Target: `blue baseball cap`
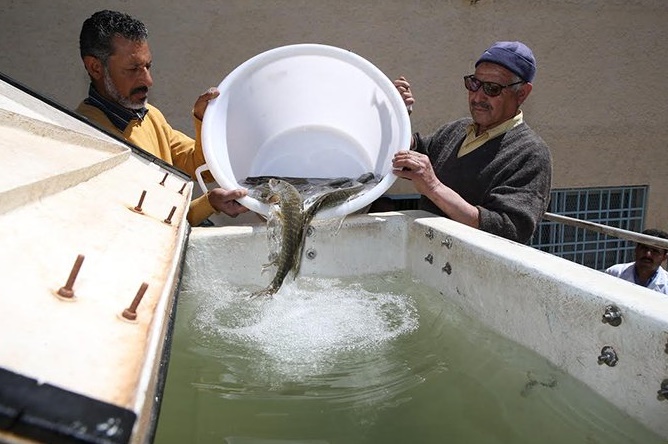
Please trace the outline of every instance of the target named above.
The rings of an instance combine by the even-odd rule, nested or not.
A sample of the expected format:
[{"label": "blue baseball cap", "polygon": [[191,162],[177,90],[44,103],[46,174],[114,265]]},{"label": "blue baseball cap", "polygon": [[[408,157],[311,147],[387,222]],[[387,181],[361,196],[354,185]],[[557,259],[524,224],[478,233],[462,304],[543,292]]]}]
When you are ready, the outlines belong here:
[{"label": "blue baseball cap", "polygon": [[476,68],[481,62],[488,62],[497,64],[506,68],[517,75],[523,80],[527,82],[532,82],[536,72],[536,62],[531,49],[524,44],[518,41],[511,42],[507,41],[500,41],[495,43],[484,52],[475,64]]}]

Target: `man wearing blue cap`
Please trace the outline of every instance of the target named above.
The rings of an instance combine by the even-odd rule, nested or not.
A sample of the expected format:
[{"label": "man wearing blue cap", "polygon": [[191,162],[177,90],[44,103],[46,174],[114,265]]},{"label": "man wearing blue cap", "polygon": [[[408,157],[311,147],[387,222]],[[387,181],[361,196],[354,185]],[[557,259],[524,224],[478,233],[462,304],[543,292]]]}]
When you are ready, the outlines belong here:
[{"label": "man wearing blue cap", "polygon": [[[551,186],[551,156],[548,146],[524,121],[520,107],[532,90],[537,65],[532,52],[523,42],[495,42],[475,63],[475,74],[464,76],[464,85],[467,89],[471,116],[444,125],[428,137],[414,133],[410,150],[397,153],[392,161],[396,176],[412,180],[416,190],[422,195],[419,208],[521,243],[528,242],[548,206]],[[413,103],[410,84],[403,79],[395,83],[407,104]]]}]

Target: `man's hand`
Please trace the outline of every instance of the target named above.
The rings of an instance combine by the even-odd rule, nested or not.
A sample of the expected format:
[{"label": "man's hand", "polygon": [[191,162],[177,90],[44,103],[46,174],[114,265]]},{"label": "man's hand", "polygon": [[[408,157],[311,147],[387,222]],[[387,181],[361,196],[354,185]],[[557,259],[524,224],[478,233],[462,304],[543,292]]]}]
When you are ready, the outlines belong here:
[{"label": "man's hand", "polygon": [[399,92],[408,110],[409,114],[412,112],[412,108],[415,101],[412,92],[410,88],[410,84],[406,78],[401,76],[393,82],[395,86]]},{"label": "man's hand", "polygon": [[211,87],[206,91],[198,97],[193,108],[193,113],[196,118],[201,121],[203,119],[204,113],[208,105],[209,101],[219,96],[220,94],[219,90],[215,87]]},{"label": "man's hand", "polygon": [[207,195],[210,204],[216,211],[221,212],[233,218],[241,214],[249,211],[248,209],[237,202],[236,199],[239,199],[247,195],[247,191],[244,189],[237,189],[229,191],[220,188],[216,188],[209,191]]},{"label": "man's hand", "polygon": [[429,156],[413,151],[398,151],[392,161],[394,174],[400,177],[412,180],[415,189],[434,203],[445,215],[454,220],[476,228],[480,228],[480,212],[478,208],[468,203],[456,192],[441,182],[435,174]]},{"label": "man's hand", "polygon": [[412,180],[414,186],[419,193],[428,197],[437,189],[440,182],[436,176],[429,158],[425,155],[414,151],[400,151],[395,154],[392,162],[394,174],[400,177]]}]

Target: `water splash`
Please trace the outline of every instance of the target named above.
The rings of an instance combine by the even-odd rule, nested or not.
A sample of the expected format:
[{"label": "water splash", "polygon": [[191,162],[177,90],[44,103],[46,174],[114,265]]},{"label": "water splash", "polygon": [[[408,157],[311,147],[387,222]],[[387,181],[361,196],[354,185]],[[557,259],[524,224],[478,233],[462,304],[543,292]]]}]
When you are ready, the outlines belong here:
[{"label": "water splash", "polygon": [[409,295],[371,291],[358,284],[342,284],[340,280],[303,277],[283,287],[273,298],[248,301],[246,289],[230,288],[210,294],[202,301],[191,322],[191,327],[204,354],[220,353],[225,369],[218,385],[206,388],[218,390],[226,397],[251,396],[266,396],[269,392],[282,396],[328,396],[334,401],[371,403],[423,380],[396,359],[397,342],[417,329],[419,320],[414,300]]}]

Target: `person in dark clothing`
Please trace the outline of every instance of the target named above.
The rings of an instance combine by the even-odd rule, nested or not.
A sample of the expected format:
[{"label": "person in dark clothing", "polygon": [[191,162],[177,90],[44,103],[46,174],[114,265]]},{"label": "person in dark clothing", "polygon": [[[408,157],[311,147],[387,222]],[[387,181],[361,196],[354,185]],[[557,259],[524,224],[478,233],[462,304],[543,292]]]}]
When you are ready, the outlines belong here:
[{"label": "person in dark clothing", "polygon": [[[421,195],[420,208],[496,235],[521,243],[528,243],[548,206],[551,186],[552,164],[551,154],[547,144],[526,124],[520,107],[532,91],[536,65],[532,51],[521,42],[496,42],[484,52],[475,65],[475,74],[464,76],[464,84],[467,89],[471,118],[463,118],[444,125],[429,136],[413,135],[410,150],[397,152],[392,161],[396,176],[412,180],[416,189]],[[409,81],[402,77],[394,83],[408,106],[414,102]]]}]

